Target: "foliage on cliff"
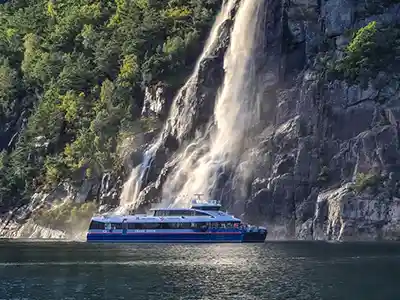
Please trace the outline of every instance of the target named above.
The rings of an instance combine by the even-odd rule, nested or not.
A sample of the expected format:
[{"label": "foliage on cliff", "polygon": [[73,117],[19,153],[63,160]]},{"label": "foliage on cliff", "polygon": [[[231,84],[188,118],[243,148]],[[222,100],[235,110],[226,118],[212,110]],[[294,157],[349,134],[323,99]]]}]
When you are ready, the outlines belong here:
[{"label": "foliage on cliff", "polygon": [[383,71],[387,73],[395,72],[398,67],[398,62],[400,58],[400,27],[396,26],[379,26],[374,20],[364,27],[355,32],[351,41],[345,51],[345,55],[335,66],[337,72],[342,75],[351,82],[359,82],[364,83],[377,75],[379,71]]},{"label": "foliage on cliff", "polygon": [[77,173],[86,176],[98,176],[106,169],[112,169],[119,165],[116,150],[120,135],[129,131],[138,131],[145,120],[139,120],[143,101],[143,87],[161,81],[175,88],[181,83],[195,62],[214,17],[222,0],[14,0],[0,6],[0,207],[6,208],[16,204],[20,199],[25,200],[38,188],[51,187],[66,178],[73,178]]},{"label": "foliage on cliff", "polygon": [[369,172],[371,173],[359,173],[357,174],[355,182],[353,186],[354,190],[358,193],[362,192],[368,188],[374,189],[376,190],[379,185],[383,182],[383,179],[381,175],[373,172]]}]

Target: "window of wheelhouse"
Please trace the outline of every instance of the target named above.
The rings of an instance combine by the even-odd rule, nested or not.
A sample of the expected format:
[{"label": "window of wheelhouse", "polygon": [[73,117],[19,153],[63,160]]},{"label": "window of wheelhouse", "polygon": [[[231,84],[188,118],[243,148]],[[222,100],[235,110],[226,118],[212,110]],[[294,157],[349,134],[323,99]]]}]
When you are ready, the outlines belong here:
[{"label": "window of wheelhouse", "polygon": [[218,211],[220,210],[220,206],[206,206],[198,207],[196,206],[195,208],[200,210],[209,211]]},{"label": "window of wheelhouse", "polygon": [[154,212],[154,216],[166,216],[166,211],[159,210],[155,210]]},{"label": "window of wheelhouse", "polygon": [[208,214],[203,212],[195,211],[194,215],[197,216],[211,216]]},{"label": "window of wheelhouse", "polygon": [[105,228],[105,224],[103,222],[93,221],[90,224],[89,229],[92,230],[104,230]]},{"label": "window of wheelhouse", "polygon": [[208,216],[208,214],[192,210],[157,210],[154,212],[154,216],[159,216],[157,217],[166,216],[177,216],[175,217],[184,216]]}]

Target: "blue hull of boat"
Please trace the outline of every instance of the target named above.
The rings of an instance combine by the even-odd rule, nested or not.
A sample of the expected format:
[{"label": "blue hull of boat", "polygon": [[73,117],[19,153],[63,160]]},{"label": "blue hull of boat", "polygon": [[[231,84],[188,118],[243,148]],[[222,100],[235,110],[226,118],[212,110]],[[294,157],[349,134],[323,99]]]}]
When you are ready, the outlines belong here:
[{"label": "blue hull of boat", "polygon": [[241,243],[243,240],[243,234],[234,234],[230,233],[222,234],[194,234],[190,233],[170,234],[167,233],[163,234],[154,234],[150,233],[142,234],[116,234],[87,234],[87,242],[98,243],[110,242],[119,243]]}]

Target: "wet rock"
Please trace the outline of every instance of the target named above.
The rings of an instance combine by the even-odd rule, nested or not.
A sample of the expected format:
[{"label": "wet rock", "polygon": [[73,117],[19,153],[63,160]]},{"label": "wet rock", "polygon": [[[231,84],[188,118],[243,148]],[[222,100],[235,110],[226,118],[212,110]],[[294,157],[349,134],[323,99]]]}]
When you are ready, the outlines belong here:
[{"label": "wet rock", "polygon": [[301,43],[305,41],[305,33],[304,22],[292,20],[288,22],[289,29],[292,36],[292,42],[295,43]]},{"label": "wet rock", "polygon": [[159,82],[157,85],[150,87],[146,87],[145,90],[144,105],[143,103],[142,113],[141,113],[143,117],[156,117],[164,120],[167,115],[168,109],[171,104],[173,96],[167,86]]},{"label": "wet rock", "polygon": [[136,206],[132,208],[136,213],[144,213],[148,210],[147,209],[151,208],[152,204],[161,202],[161,200],[159,197],[160,191],[156,187],[155,183],[151,183],[140,192]]},{"label": "wet rock", "polygon": [[179,142],[174,136],[168,135],[165,140],[164,142],[164,146],[166,149],[167,150],[171,152],[171,153],[177,151],[179,148]]},{"label": "wet rock", "polygon": [[[230,37],[230,31],[233,24],[232,20],[228,18],[221,27],[219,33],[219,42],[212,50],[209,56],[205,57],[200,63],[199,67],[192,76],[186,84],[179,92],[172,106],[167,128],[168,132],[180,142],[186,139],[193,137],[196,130],[207,124],[213,114],[214,106],[214,101],[209,101],[209,99],[215,99],[217,95],[218,89],[222,82],[224,73],[223,70],[224,55],[229,45]],[[232,12],[232,17],[234,16],[234,12]]]},{"label": "wet rock", "polygon": [[274,173],[277,175],[281,175],[283,174],[292,172],[295,164],[295,160],[293,156],[283,156],[282,159],[277,162],[276,169]]},{"label": "wet rock", "polygon": [[113,207],[118,206],[119,202],[119,196],[121,193],[123,184],[123,180],[120,176],[116,178],[115,174],[109,173],[105,173],[102,178],[101,183],[93,186],[93,190],[97,192],[95,199],[100,204],[109,206]]},{"label": "wet rock", "polygon": [[300,240],[313,240],[313,224],[312,219],[309,219],[304,222],[298,227],[296,229],[296,238]]},{"label": "wet rock", "polygon": [[328,0],[323,2],[322,10],[325,23],[325,33],[329,36],[337,36],[343,34],[346,29],[350,29],[354,21],[354,17],[355,9],[353,0]]},{"label": "wet rock", "polygon": [[342,50],[343,50],[347,47],[351,40],[348,36],[343,35],[339,35],[341,36],[336,37],[335,41],[337,49]]},{"label": "wet rock", "polygon": [[308,195],[307,199],[302,199],[298,205],[296,209],[296,218],[298,225],[303,226],[302,224],[308,221],[313,219],[315,213],[318,194],[319,193],[319,189],[314,187]]},{"label": "wet rock", "polygon": [[389,194],[383,192],[378,195],[372,195],[366,194],[356,195],[351,188],[351,184],[347,184],[340,188],[321,193],[318,197],[316,214],[313,222],[314,234],[314,239],[331,240],[378,240],[383,238],[388,239],[395,239],[397,235],[392,232],[383,232],[381,228],[398,228],[400,215],[399,204],[399,199],[395,198],[391,198]]}]

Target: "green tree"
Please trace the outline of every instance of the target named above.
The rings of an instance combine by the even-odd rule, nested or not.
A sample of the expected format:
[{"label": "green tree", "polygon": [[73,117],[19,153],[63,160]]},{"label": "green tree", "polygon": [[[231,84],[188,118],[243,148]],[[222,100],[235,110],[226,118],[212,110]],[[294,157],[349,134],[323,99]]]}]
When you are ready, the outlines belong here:
[{"label": "green tree", "polygon": [[[158,121],[140,118],[144,95],[144,86],[164,82],[172,89],[179,87],[195,63],[222,0],[95,0],[91,1],[75,0],[14,0],[0,6],[0,151],[7,147],[7,152],[0,152],[0,205],[11,206],[28,199],[36,190],[54,186],[65,180],[73,180],[76,174],[86,171],[86,176],[100,176],[106,170],[115,170],[120,167],[117,152],[121,136],[158,128]],[[14,135],[12,147],[6,146]]]}]

